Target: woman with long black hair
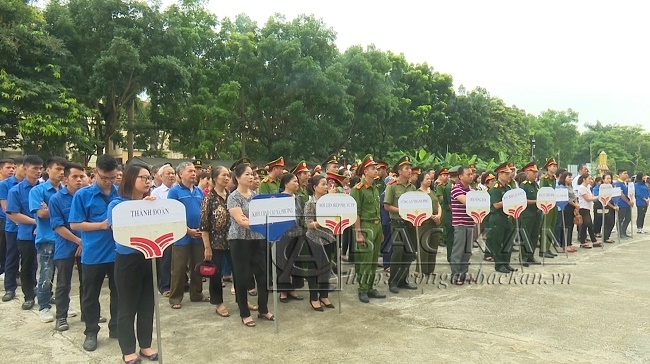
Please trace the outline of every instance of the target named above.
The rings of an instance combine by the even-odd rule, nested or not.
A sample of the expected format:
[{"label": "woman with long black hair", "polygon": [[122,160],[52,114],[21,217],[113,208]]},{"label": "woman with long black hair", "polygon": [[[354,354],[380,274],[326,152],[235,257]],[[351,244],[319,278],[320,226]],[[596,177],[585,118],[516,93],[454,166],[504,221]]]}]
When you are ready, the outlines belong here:
[{"label": "woman with long black hair", "polygon": [[[296,195],[300,188],[297,177],[291,173],[287,173],[280,178],[279,193],[290,195],[294,199],[296,222],[296,227],[287,231],[279,241],[277,248],[279,252],[283,252],[287,255],[295,254],[294,250],[298,249],[302,246],[301,242],[303,217],[302,206],[299,199]],[[304,298],[297,295],[295,290],[304,286],[302,277],[290,276],[291,282],[277,282],[280,302],[286,303],[290,300],[296,300],[300,301]],[[277,276],[280,277],[280,272]]]},{"label": "woman with long black hair", "polygon": [[[135,249],[119,244],[115,242],[116,251],[115,264],[115,277],[118,300],[117,331],[118,342],[121,349],[124,363],[133,364],[140,363],[141,360],[135,350],[136,346],[136,336],[134,332],[134,321],[136,325],[137,339],[140,347],[139,354],[153,361],[158,360],[158,354],[151,348],[154,311],[154,292],[152,266],[151,261],[146,259],[142,253]],[[155,198],[149,196],[151,185],[153,179],[148,168],[142,165],[130,164],[123,173],[123,178],[118,190],[119,197],[109,203],[107,210],[109,225],[112,225],[112,210],[121,202],[135,200],[154,200]]]},{"label": "woman with long black hair", "polygon": [[[593,203],[597,198],[590,191],[589,186],[593,181],[592,177],[588,175],[578,177],[578,185],[579,185],[577,194],[580,210],[580,215],[582,218],[583,222],[579,230],[579,236],[580,246],[583,248],[592,248],[592,246],[601,246],[601,243],[597,241],[595,236],[591,214],[591,210],[593,209]],[[587,243],[587,233],[589,233],[591,244]]]}]

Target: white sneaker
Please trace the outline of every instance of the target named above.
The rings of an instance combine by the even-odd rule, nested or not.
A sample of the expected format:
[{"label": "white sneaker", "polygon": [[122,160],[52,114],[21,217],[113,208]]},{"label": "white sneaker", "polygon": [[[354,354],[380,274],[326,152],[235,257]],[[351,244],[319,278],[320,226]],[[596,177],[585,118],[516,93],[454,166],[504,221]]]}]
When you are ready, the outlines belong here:
[{"label": "white sneaker", "polygon": [[41,322],[45,323],[49,323],[54,321],[54,317],[49,308],[46,308],[39,311],[39,317]]},{"label": "white sneaker", "polygon": [[68,313],[67,317],[70,318],[72,317],[76,317],[78,313],[74,309],[70,308],[68,309]]}]

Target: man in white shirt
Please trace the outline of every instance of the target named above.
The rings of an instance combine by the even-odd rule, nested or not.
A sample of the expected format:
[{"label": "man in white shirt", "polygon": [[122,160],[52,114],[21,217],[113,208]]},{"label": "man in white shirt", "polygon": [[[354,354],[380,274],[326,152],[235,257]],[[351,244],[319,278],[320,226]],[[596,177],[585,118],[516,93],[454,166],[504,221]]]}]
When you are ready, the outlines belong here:
[{"label": "man in white shirt", "polygon": [[161,167],[158,171],[158,175],[160,176],[162,184],[154,189],[151,194],[153,196],[157,199],[167,199],[168,192],[174,185],[176,181],[176,177],[175,173],[174,168],[167,164]]},{"label": "man in white shirt", "polygon": [[578,195],[578,190],[580,186],[578,182],[579,177],[582,176],[589,175],[589,170],[585,164],[580,164],[579,163],[577,176],[574,176],[572,183],[572,187],[577,197]]}]

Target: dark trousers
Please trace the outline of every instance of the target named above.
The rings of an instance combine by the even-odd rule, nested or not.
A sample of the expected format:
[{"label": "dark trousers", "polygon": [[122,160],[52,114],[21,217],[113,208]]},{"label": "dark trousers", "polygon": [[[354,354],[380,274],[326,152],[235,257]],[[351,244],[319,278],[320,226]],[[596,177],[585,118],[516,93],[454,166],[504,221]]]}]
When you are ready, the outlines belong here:
[{"label": "dark trousers", "polygon": [[[82,282],[82,270],[80,262],[80,258],[70,257],[70,258],[54,260],[56,272],[55,304],[56,308],[56,318],[59,319],[67,318],[69,308],[72,277],[73,274],[75,261],[77,262],[79,281]],[[80,290],[80,307],[84,307],[81,304],[82,299],[81,288]]]},{"label": "dark trousers", "polygon": [[35,300],[35,292],[34,288],[36,283],[34,278],[37,267],[37,256],[34,240],[17,240],[17,244],[20,255],[20,264],[21,268],[20,275],[22,291],[25,297],[25,301]]},{"label": "dark trousers", "polygon": [[593,209],[594,217],[593,221],[594,223],[594,230],[595,234],[599,234],[602,232],[603,218],[603,214],[597,211],[602,209],[602,204],[599,200],[595,200],[597,201],[594,201],[594,211]]},{"label": "dark trousers", "polygon": [[17,232],[5,232],[6,244],[6,253],[5,276],[4,285],[5,291],[15,292],[17,288],[17,281],[20,263],[20,255],[17,243]]},{"label": "dark trousers", "polygon": [[498,270],[499,268],[509,266],[511,259],[513,238],[515,231],[513,224],[507,217],[495,214],[490,214],[490,221],[491,229],[488,231],[486,244],[492,253],[495,265],[495,269]]},{"label": "dark trousers", "polygon": [[349,264],[354,262],[354,248],[356,241],[355,233],[353,227],[347,227],[343,232],[341,237],[342,241],[341,254],[343,255],[347,255]]},{"label": "dark trousers", "polygon": [[214,305],[218,305],[223,303],[222,271],[221,268],[222,268],[221,263],[230,260],[230,250],[212,249],[212,263],[216,265],[218,269],[217,270],[216,275],[210,278],[209,289],[210,299],[210,303]]},{"label": "dark trousers", "polygon": [[108,275],[108,279],[110,294],[110,309],[109,332],[117,333],[117,321],[118,299],[114,276],[115,270],[113,261],[112,263],[95,264],[91,265],[83,264],[83,277],[82,284],[83,288],[82,311],[85,321],[86,328],[84,332],[85,335],[98,333],[100,329],[99,325],[100,311],[100,306],[99,299],[104,279]]},{"label": "dark trousers", "polygon": [[613,229],[614,227],[616,218],[614,209],[610,207],[607,207],[608,211],[605,215],[604,229],[603,236],[604,240],[609,240]]},{"label": "dark trousers", "polygon": [[236,295],[236,299],[240,312],[240,317],[245,318],[251,316],[248,306],[248,282],[250,277],[254,274],[258,284],[258,313],[263,314],[268,313],[268,300],[266,254],[262,244],[266,242],[262,240],[246,240],[236,239],[230,240],[231,254],[233,262],[233,280],[235,287]]},{"label": "dark trousers", "polygon": [[152,269],[152,262],[139,253],[124,255],[117,253],[115,259],[115,285],[118,297],[117,330],[118,342],[123,355],[136,354],[136,336],[134,332],[134,321],[136,326],[137,338],[140,348],[151,348],[154,311],[154,287]]},{"label": "dark trousers", "polygon": [[0,218],[0,274],[1,274],[5,272],[6,253],[6,238],[4,229],[6,220],[4,218]]},{"label": "dark trousers", "polygon": [[172,249],[168,248],[163,252],[163,256],[157,260],[158,278],[158,289],[160,293],[163,293],[170,290],[171,282],[171,271],[172,253]]},{"label": "dark trousers", "polygon": [[386,224],[382,224],[382,232],[384,239],[383,239],[380,252],[381,252],[383,264],[383,269],[386,269],[390,267],[390,260],[392,253],[392,245],[391,236],[390,221]]},{"label": "dark trousers", "polygon": [[637,216],[636,221],[637,229],[643,229],[644,225],[644,221],[647,210],[647,206],[643,206],[645,207],[637,207]]},{"label": "dark trousers", "polygon": [[580,214],[583,220],[583,224],[579,226],[579,240],[581,244],[586,243],[587,237],[587,232],[589,233],[589,237],[591,242],[596,242],[595,234],[594,232],[594,228],[591,216],[591,212],[589,209],[585,209],[581,208],[580,210]]},{"label": "dark trousers", "polygon": [[559,240],[559,244],[568,246],[572,246],[572,242],[574,229],[574,223],[573,223],[575,207],[569,204],[563,210],[558,217],[557,221],[560,222],[560,228],[556,230],[556,234]]},{"label": "dark trousers", "polygon": [[621,236],[626,236],[627,234],[627,228],[628,226],[631,222],[631,210],[630,206],[625,208],[620,208],[618,214],[619,225],[620,233]]},{"label": "dark trousers", "polygon": [[[391,256],[391,273],[389,279],[389,287],[398,286],[406,283],[409,273],[410,266],[416,257],[417,247],[417,239],[415,227],[411,224],[403,220],[391,219],[391,239],[393,243],[393,252]],[[448,247],[453,246],[449,243]]]},{"label": "dark trousers", "polygon": [[[309,275],[306,279],[308,284],[311,301],[318,301],[319,299],[328,298],[329,284],[329,269],[327,271],[319,275]],[[335,244],[330,244],[322,245],[312,242],[309,238],[307,240],[310,250],[321,249],[324,251],[324,255],[318,254],[312,254],[313,258],[326,257],[327,259],[323,261],[311,262],[309,264],[309,269],[316,269],[330,264],[329,258],[332,256]]]}]

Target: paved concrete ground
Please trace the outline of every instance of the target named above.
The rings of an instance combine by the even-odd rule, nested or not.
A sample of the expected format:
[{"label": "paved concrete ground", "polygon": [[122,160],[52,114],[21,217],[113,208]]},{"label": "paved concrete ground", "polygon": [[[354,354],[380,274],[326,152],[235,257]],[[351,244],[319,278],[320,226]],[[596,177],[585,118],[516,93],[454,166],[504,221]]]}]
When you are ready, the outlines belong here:
[{"label": "paved concrete ground", "polygon": [[[207,303],[186,303],[181,310],[173,310],[161,299],[162,332],[165,363],[204,363],[256,361],[308,363],[327,362],[405,362],[512,363],[525,361],[532,363],[650,363],[650,281],[647,277],[647,259],[650,255],[650,236],[635,236],[636,239],[572,254],[568,260],[560,255],[553,263],[576,263],[529,268],[524,272],[545,274],[542,284],[513,284],[502,278],[502,284],[475,284],[458,287],[440,284],[423,286],[423,291],[401,292],[384,300],[372,300],[370,304],[361,304],[356,297],[356,286],[346,285],[342,294],[343,312],[328,310],[323,313],[312,311],[307,300],[280,304],[280,334],[274,334],[272,322],[259,322],[257,328],[247,328],[241,324],[233,298],[225,288],[226,303],[233,317],[219,318]],[[117,341],[109,339],[106,323],[100,333],[98,350],[91,353],[83,351],[83,325],[78,318],[70,319],[71,329],[63,333],[54,332],[52,324],[39,323],[36,311],[21,311],[22,294],[17,299],[0,305],[0,363],[120,363],[121,357]],[[551,274],[571,274],[570,284],[552,284]],[[478,271],[479,255],[475,251],[471,272]],[[106,287],[102,295],[102,307],[108,307]],[[436,269],[442,273],[448,271],[448,267],[441,265]],[[386,285],[380,284],[379,290],[388,294]],[[78,295],[71,302],[78,309]],[[487,266],[484,273],[492,273],[494,268]],[[338,302],[334,293],[331,301]]]}]

